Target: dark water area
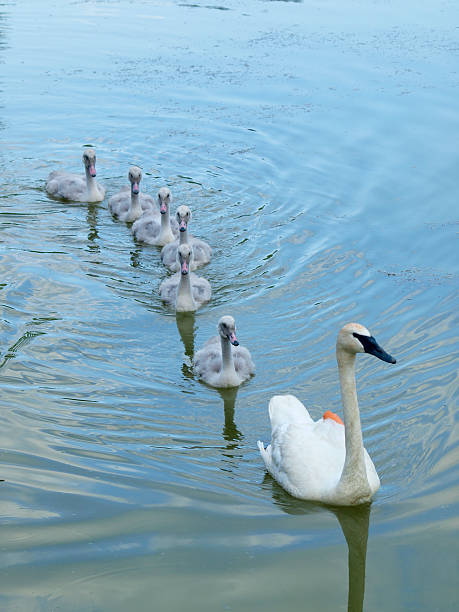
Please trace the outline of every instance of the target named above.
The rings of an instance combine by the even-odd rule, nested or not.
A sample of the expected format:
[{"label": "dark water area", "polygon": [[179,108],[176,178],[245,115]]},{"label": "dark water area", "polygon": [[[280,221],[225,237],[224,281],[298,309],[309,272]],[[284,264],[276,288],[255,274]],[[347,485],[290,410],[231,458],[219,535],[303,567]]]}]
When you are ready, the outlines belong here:
[{"label": "dark water area", "polygon": [[[0,608],[5,611],[230,610],[239,611],[362,610],[387,611],[457,610],[458,444],[458,226],[457,183],[459,116],[459,8],[455,2],[292,2],[230,1],[211,5],[187,2],[7,0],[0,4],[0,222],[1,228],[0,429]],[[295,393],[317,420],[327,408],[342,414],[335,356],[336,332],[349,320],[365,324],[397,362],[394,367],[364,356],[357,360],[357,382],[364,440],[382,483],[371,507],[336,509],[293,499],[266,474],[256,443],[271,438],[267,406],[273,394]],[[198,272],[212,283],[213,299],[193,316],[177,316],[159,300],[158,287],[167,274],[157,248],[134,242],[127,224],[114,221],[107,208],[108,198],[126,184],[131,164],[143,167],[143,190],[154,194],[162,184],[171,187],[175,205],[186,204],[193,210],[192,232],[213,245],[213,261]],[[236,390],[217,391],[196,380],[191,367],[192,354],[215,332],[217,320],[226,313],[235,316],[240,342],[251,350],[257,375]],[[49,197],[43,187],[51,169],[82,172],[81,155],[86,143],[96,148],[98,179],[108,190],[104,203],[72,205]]]}]

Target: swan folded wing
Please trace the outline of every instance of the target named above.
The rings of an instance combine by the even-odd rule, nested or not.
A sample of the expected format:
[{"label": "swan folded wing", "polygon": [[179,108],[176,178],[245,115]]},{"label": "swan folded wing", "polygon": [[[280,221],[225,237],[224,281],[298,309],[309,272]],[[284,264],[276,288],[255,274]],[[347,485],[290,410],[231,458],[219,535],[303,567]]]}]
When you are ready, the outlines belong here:
[{"label": "swan folded wing", "polygon": [[132,232],[139,241],[143,241],[147,242],[149,240],[154,236],[159,236],[160,231],[161,227],[160,222],[153,215],[146,213],[135,222],[132,227]]},{"label": "swan folded wing", "polygon": [[55,171],[50,174],[46,188],[49,193],[56,196],[71,200],[74,200],[86,193],[87,190],[85,178],[78,175],[61,171]]},{"label": "swan folded wing", "polygon": [[141,206],[143,211],[153,215],[154,216],[160,217],[160,214],[158,210],[154,199],[150,196],[148,194],[140,193],[139,196]]},{"label": "swan folded wing", "polygon": [[199,265],[203,265],[209,262],[211,258],[212,254],[212,249],[207,243],[202,240],[198,238],[191,238],[191,245],[193,249],[194,257],[195,264]]},{"label": "swan folded wing", "polygon": [[110,211],[114,216],[118,216],[123,212],[128,210],[130,203],[130,199],[126,200],[125,194],[121,193],[116,194],[109,199],[108,203],[108,207]]},{"label": "swan folded wing", "polygon": [[179,265],[177,261],[177,250],[179,243],[178,239],[166,245],[162,248],[161,253],[161,259],[163,264],[171,269],[175,270],[179,270]]},{"label": "swan folded wing", "polygon": [[286,395],[279,395],[271,397],[269,404],[269,413],[271,424],[273,430],[280,425],[289,423],[301,425],[309,425],[313,423],[308,411],[301,401],[293,395],[288,394]]},{"label": "swan folded wing", "polygon": [[344,444],[338,445],[332,440],[316,435],[314,424],[302,427],[295,424],[285,424],[278,427],[273,431],[271,456],[272,474],[287,491],[296,497],[318,501],[331,501],[331,495],[339,480],[344,464]]},{"label": "swan folded wing", "polygon": [[59,170],[55,170],[50,173],[47,180],[47,184],[46,187],[48,191],[52,183],[53,188],[59,184],[59,179],[61,178],[69,175],[69,173],[65,171]]},{"label": "swan folded wing", "polygon": [[200,303],[206,302],[210,300],[211,296],[211,288],[210,284],[207,280],[192,273],[190,275],[190,280],[192,287],[193,295],[194,299]]},{"label": "swan folded wing", "polygon": [[177,293],[178,286],[180,279],[178,274],[167,278],[161,283],[160,288],[160,295],[162,300],[171,304],[175,304]]},{"label": "swan folded wing", "polygon": [[233,360],[235,369],[238,374],[245,379],[246,379],[255,374],[255,367],[248,349],[242,346],[233,347]]},{"label": "swan folded wing", "polygon": [[218,338],[214,337],[218,342],[212,342],[213,338],[207,341],[203,348],[196,353],[194,360],[194,366],[197,374],[202,377],[206,377],[206,375],[211,374],[220,373],[222,366],[222,359],[221,350],[219,350]]}]

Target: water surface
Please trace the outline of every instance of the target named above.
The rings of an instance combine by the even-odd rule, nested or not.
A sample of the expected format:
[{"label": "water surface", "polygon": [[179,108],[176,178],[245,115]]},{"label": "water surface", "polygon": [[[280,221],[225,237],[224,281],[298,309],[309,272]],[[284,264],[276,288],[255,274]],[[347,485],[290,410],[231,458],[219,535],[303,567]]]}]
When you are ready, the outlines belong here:
[{"label": "water surface", "polygon": [[[0,7],[1,271],[2,313],[0,371],[2,394],[0,441],[1,548],[0,601],[2,610],[227,610],[248,611],[344,610],[360,608],[363,594],[367,611],[457,609],[457,356],[458,322],[457,176],[459,11],[455,3],[339,2],[221,2],[217,4],[115,0],[110,2],[6,0]],[[383,483],[371,507],[350,511],[322,507],[290,498],[265,472],[255,442],[269,439],[268,400],[275,393],[295,392],[316,419],[328,408],[341,412],[334,348],[338,328],[349,320],[364,323],[398,362],[394,367],[361,355],[357,369],[364,441]],[[106,205],[70,205],[49,198],[43,188],[47,174],[56,167],[80,172],[83,145],[96,147],[98,176],[110,195],[125,184],[129,165],[136,163],[144,169],[143,189],[152,193],[165,183],[193,212],[193,232],[214,246],[213,262],[199,272],[212,283],[213,299],[193,317],[178,317],[158,300],[158,286],[166,274],[155,248],[134,243],[127,225],[112,220]],[[235,315],[240,341],[252,351],[257,376],[236,391],[219,392],[196,381],[191,370],[192,353],[212,334],[222,313]]]}]

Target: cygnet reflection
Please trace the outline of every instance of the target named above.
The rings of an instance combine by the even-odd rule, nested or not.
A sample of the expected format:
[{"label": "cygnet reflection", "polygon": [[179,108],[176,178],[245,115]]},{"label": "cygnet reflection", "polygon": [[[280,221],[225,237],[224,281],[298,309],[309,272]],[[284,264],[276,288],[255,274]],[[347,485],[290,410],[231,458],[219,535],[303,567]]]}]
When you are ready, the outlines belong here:
[{"label": "cygnet reflection", "polygon": [[176,322],[178,331],[184,347],[185,359],[182,365],[182,372],[185,377],[190,379],[193,378],[192,362],[194,355],[195,329],[195,312],[176,312]]}]

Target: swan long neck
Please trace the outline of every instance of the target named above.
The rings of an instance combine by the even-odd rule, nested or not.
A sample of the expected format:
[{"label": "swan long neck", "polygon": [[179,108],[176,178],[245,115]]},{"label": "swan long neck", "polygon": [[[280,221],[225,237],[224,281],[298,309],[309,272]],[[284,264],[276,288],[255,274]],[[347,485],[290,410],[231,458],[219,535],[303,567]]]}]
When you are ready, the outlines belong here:
[{"label": "swan long neck", "polygon": [[160,242],[167,241],[172,234],[170,223],[169,207],[168,206],[165,213],[161,214],[161,228],[159,238]]},{"label": "swan long neck", "polygon": [[338,487],[343,488],[350,494],[354,492],[364,495],[370,492],[370,488],[367,477],[364,456],[364,450],[356,388],[355,375],[355,355],[338,348],[337,353],[337,358],[344,415],[345,437],[345,446],[346,452],[344,465]]},{"label": "swan long neck", "polygon": [[140,201],[139,193],[135,194],[131,188],[131,196],[129,212],[129,216],[135,216],[139,217],[142,213],[142,211]]},{"label": "swan long neck", "polygon": [[232,352],[232,347],[229,339],[222,336],[220,336],[221,341],[222,357],[222,375],[236,373],[235,370]]},{"label": "swan long neck", "polygon": [[195,301],[193,297],[191,283],[190,278],[190,274],[184,274],[180,273],[180,279],[177,291],[176,303],[176,307],[180,307],[184,306],[189,310],[196,310],[196,305]]},{"label": "swan long neck", "polygon": [[98,186],[97,185],[96,178],[90,175],[89,168],[85,166],[86,183],[88,195],[90,198],[95,197],[97,197],[99,194]]},{"label": "swan long neck", "polygon": [[186,231],[180,231],[179,234],[179,243],[180,245],[189,243],[188,242],[188,229],[184,230]]}]

